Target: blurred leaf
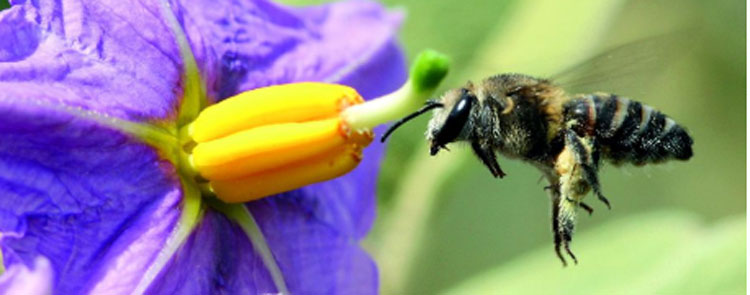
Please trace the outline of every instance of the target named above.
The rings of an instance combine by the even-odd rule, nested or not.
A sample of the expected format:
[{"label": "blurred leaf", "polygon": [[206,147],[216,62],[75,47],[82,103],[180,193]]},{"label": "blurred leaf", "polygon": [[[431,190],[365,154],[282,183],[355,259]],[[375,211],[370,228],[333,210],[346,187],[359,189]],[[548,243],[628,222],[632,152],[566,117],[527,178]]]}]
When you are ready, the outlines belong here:
[{"label": "blurred leaf", "polygon": [[500,292],[504,294],[730,294],[745,294],[746,263],[745,256],[746,225],[744,216],[727,219],[709,227],[702,226],[696,215],[671,211],[659,211],[651,213],[636,215],[610,223],[577,236],[573,248],[579,258],[579,265],[563,268],[553,252],[552,245],[532,252],[482,274],[476,276],[448,290],[446,294],[487,294]]},{"label": "blurred leaf", "polygon": [[746,294],[746,259],[742,259],[746,253],[746,219],[738,217],[716,225],[707,235],[697,237],[692,246],[697,253],[696,263],[691,266],[679,279],[674,280],[658,292],[664,293],[683,294],[687,293],[720,294]]},{"label": "blurred leaf", "polygon": [[9,1],[7,0],[0,0],[0,10],[2,10],[6,9],[10,7]]},{"label": "blurred leaf", "polygon": [[503,25],[497,28],[494,33],[478,50],[470,73],[472,78],[480,79],[495,74],[507,72],[516,72],[530,74],[536,76],[548,76],[575,64],[590,56],[625,1],[617,0],[587,0],[585,1],[524,1]]}]

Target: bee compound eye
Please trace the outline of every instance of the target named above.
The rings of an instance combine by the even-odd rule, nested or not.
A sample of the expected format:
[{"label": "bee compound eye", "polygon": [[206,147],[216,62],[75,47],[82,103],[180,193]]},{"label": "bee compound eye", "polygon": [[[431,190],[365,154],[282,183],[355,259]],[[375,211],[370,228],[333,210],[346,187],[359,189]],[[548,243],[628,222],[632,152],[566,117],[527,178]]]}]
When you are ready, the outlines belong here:
[{"label": "bee compound eye", "polygon": [[449,114],[445,122],[437,134],[436,139],[436,144],[443,145],[453,141],[456,139],[467,122],[471,111],[472,106],[476,97],[465,91],[464,91],[461,98],[455,105]]}]

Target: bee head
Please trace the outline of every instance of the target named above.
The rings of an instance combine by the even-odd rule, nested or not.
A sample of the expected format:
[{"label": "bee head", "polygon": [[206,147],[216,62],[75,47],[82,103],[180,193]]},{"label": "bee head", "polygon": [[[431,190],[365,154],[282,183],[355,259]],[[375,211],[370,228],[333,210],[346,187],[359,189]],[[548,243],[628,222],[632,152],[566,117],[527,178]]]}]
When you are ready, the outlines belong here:
[{"label": "bee head", "polygon": [[381,138],[381,142],[384,142],[390,134],[403,124],[412,119],[430,110],[434,110],[433,116],[429,123],[427,133],[427,138],[431,143],[430,155],[435,155],[441,148],[446,149],[446,144],[459,140],[466,139],[469,128],[466,127],[470,121],[472,109],[477,103],[477,98],[468,88],[461,88],[449,91],[443,95],[439,101],[433,100],[429,100],[424,107],[398,121],[389,128]]},{"label": "bee head", "polygon": [[468,128],[471,116],[472,108],[478,103],[476,95],[466,88],[452,90],[446,93],[441,99],[444,107],[435,111],[428,125],[427,138],[431,142],[430,154],[434,155],[438,153],[440,149],[446,149],[446,144],[459,140],[466,139],[469,128]]}]

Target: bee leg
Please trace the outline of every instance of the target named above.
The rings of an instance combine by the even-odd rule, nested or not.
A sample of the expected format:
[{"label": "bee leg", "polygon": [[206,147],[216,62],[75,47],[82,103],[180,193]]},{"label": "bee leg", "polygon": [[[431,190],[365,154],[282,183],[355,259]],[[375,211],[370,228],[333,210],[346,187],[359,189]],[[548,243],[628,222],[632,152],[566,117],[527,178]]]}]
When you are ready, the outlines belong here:
[{"label": "bee leg", "polygon": [[583,177],[591,187],[594,193],[598,198],[602,202],[606,205],[608,209],[611,209],[611,205],[608,199],[603,196],[598,178],[598,153],[595,149],[594,138],[585,138],[583,139],[577,136],[575,132],[571,130],[566,130],[566,146],[569,146],[574,154],[577,162],[583,170]]},{"label": "bee leg", "polygon": [[575,216],[570,214],[570,210],[573,204],[565,198],[558,198],[556,203],[553,197],[553,221],[552,219],[553,226],[555,250],[556,254],[563,264],[564,267],[567,266],[567,262],[564,257],[561,250],[564,249],[567,254],[573,260],[574,264],[578,264],[577,258],[570,248],[570,243],[571,243],[575,225]]},{"label": "bee leg", "polygon": [[597,198],[607,206],[607,208],[611,210],[611,205],[609,201],[602,193],[600,184],[598,180],[598,173],[596,165],[590,164],[583,164],[582,167],[585,180],[588,182]]},{"label": "bee leg", "polygon": [[556,174],[550,182],[557,188],[550,191],[552,197],[553,207],[553,229],[555,233],[555,248],[558,256],[562,256],[562,249],[564,249],[568,256],[577,264],[577,258],[570,248],[570,244],[574,233],[577,211],[587,190],[583,188],[586,186],[583,169],[578,168],[583,166],[579,162],[582,147],[566,143],[563,149],[555,159],[554,170]]},{"label": "bee leg", "polygon": [[592,213],[593,215],[594,209],[587,204],[583,202],[579,202],[578,206],[586,211],[591,217]]},{"label": "bee leg", "polygon": [[567,262],[562,254],[561,249],[562,239],[559,234],[556,233],[554,237],[554,245],[556,254],[562,263],[563,267],[567,267]]},{"label": "bee leg", "polygon": [[494,152],[491,147],[484,148],[482,144],[477,141],[473,141],[471,145],[474,152],[480,158],[483,163],[490,171],[493,176],[497,178],[503,178],[506,174],[503,172],[498,163]]},{"label": "bee leg", "polygon": [[[558,203],[560,208],[560,213],[558,217],[558,234],[561,240],[563,246],[566,252],[573,260],[574,264],[578,264],[577,258],[570,248],[570,245],[575,226],[575,203],[569,201],[565,198],[561,198],[560,202]],[[557,250],[559,253],[559,248]]]},{"label": "bee leg", "polygon": [[547,190],[551,192],[559,194],[559,185],[549,185],[542,188],[545,190]]},{"label": "bee leg", "polygon": [[598,198],[602,202],[607,206],[607,208],[611,210],[611,206],[609,200],[602,195],[600,184],[598,180],[598,172],[595,166],[589,164],[581,165],[583,169],[584,179],[588,182],[592,189],[594,193]]},{"label": "bee leg", "polygon": [[597,190],[595,190],[595,194],[596,193],[599,200],[604,203],[607,207],[607,208],[611,210],[611,205],[608,199],[601,194],[602,193]]},{"label": "bee leg", "polygon": [[552,193],[552,223],[554,238],[554,246],[557,257],[559,258],[563,265],[563,267],[567,267],[567,262],[561,252],[561,247],[563,242],[563,238],[561,234],[560,235],[559,214],[560,210],[558,205],[559,197],[560,197],[559,192],[555,192],[553,189]]}]

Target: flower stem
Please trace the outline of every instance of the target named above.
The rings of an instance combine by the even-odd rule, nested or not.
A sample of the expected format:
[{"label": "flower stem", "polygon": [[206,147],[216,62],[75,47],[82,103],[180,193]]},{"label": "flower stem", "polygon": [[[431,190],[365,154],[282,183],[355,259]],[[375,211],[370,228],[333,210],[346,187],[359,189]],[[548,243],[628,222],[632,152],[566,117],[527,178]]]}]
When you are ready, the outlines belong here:
[{"label": "flower stem", "polygon": [[342,117],[352,129],[356,130],[372,128],[380,124],[403,117],[419,107],[432,95],[437,87],[448,72],[450,61],[447,56],[432,50],[425,50],[418,55],[411,68],[409,80],[397,91],[361,104],[352,106],[342,112]]}]

